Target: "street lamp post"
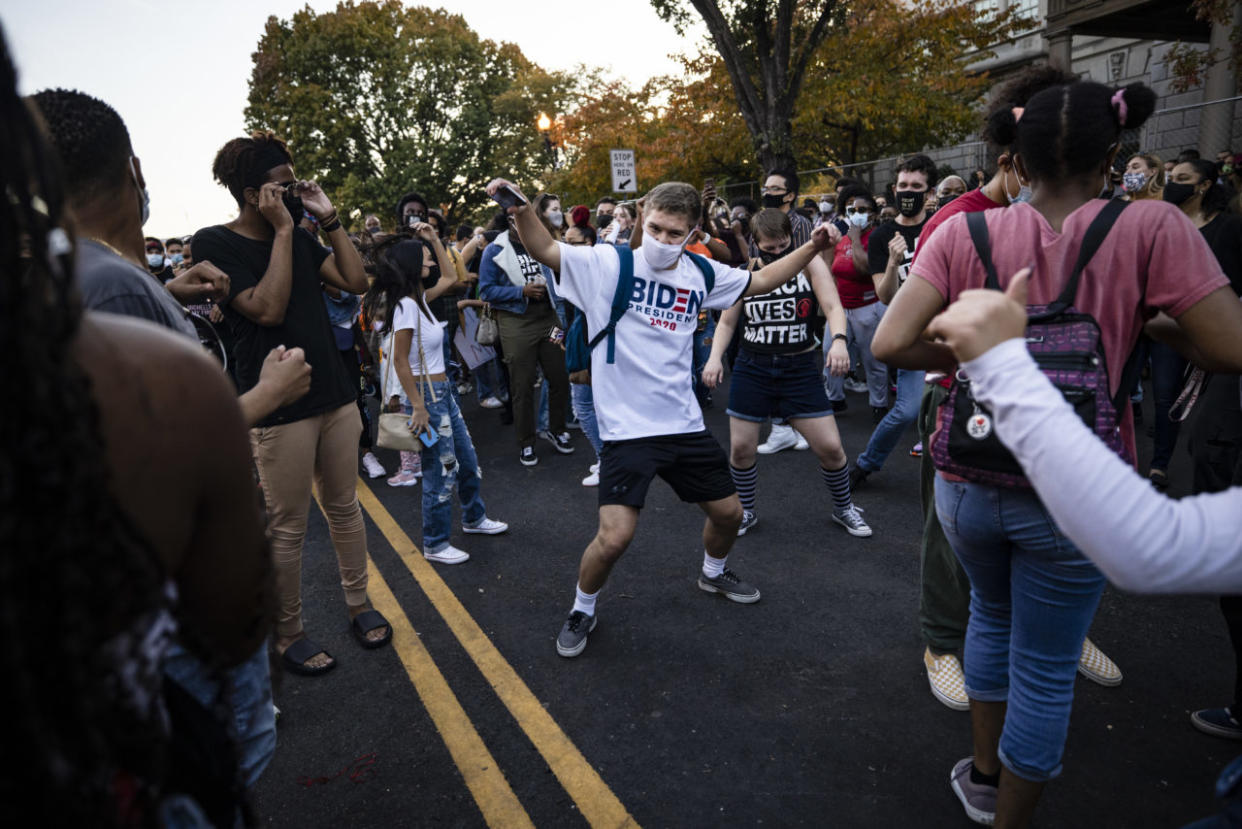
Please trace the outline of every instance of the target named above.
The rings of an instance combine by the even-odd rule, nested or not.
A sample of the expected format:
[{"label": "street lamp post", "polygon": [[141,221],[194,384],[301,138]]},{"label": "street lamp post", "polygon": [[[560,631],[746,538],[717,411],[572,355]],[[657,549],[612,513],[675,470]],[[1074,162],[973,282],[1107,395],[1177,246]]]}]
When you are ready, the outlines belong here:
[{"label": "street lamp post", "polygon": [[546,113],[541,112],[537,120],[537,127],[544,140],[545,147],[551,162],[552,169],[555,170],[559,169],[559,155],[556,142],[551,139],[550,134],[552,126],[552,121]]}]

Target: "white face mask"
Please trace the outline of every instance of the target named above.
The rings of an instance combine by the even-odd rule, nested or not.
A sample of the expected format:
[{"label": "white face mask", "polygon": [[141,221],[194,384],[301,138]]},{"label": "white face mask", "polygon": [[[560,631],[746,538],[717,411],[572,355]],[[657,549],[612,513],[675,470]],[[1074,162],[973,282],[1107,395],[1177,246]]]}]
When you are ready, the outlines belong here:
[{"label": "white face mask", "polygon": [[147,255],[147,260],[150,267],[155,268],[162,268],[164,265],[164,255],[159,253],[152,253]]},{"label": "white face mask", "polygon": [[819,203],[819,209],[820,213],[831,215],[834,211],[834,206],[831,202],[823,201]]},{"label": "white face mask", "polygon": [[546,214],[550,224],[555,228],[559,228],[563,226],[563,212],[560,210],[551,210]]},{"label": "white face mask", "polygon": [[641,244],[641,250],[649,266],[656,271],[667,270],[674,267],[693,234],[692,230],[683,242],[678,244],[665,244],[656,240],[649,234],[644,233]]},{"label": "white face mask", "polygon": [[868,225],[870,218],[870,214],[866,212],[856,212],[848,215],[848,221],[850,224],[859,228],[864,228]]}]

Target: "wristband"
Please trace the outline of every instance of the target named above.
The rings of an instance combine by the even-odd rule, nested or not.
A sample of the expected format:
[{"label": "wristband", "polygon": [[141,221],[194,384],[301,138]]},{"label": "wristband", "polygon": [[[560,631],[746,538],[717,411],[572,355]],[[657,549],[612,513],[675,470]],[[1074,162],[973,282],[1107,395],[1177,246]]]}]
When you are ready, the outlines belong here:
[{"label": "wristband", "polygon": [[848,338],[846,334],[842,333],[837,333],[832,336],[831,340],[834,342],[839,339],[848,343]]},{"label": "wristband", "polygon": [[334,217],[330,223],[326,224],[321,224],[320,229],[326,233],[331,233],[341,228],[340,220]]}]

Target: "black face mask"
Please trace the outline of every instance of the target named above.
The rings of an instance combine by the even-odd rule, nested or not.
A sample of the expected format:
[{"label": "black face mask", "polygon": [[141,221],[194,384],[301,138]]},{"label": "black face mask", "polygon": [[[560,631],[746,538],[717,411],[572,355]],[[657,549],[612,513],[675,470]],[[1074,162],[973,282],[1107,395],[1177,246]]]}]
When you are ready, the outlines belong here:
[{"label": "black face mask", "polygon": [[940,197],[939,202],[939,206],[942,207],[959,197],[955,194],[951,195]]},{"label": "black face mask", "polygon": [[793,247],[792,243],[780,252],[775,253],[759,250],[759,257],[762,262],[767,265],[785,256],[792,251]]},{"label": "black face mask", "polygon": [[608,227],[612,220],[612,215],[608,214],[599,215],[597,219],[598,230],[603,230]]},{"label": "black face mask", "polygon": [[926,191],[897,191],[895,195],[897,208],[900,214],[908,218],[918,215],[923,209],[926,195]]},{"label": "black face mask", "polygon": [[1196,185],[1192,184],[1170,182],[1165,185],[1162,196],[1163,200],[1176,206],[1181,205],[1195,195]]},{"label": "black face mask", "polygon": [[302,198],[287,189],[282,196],[282,200],[292,217],[295,224],[299,223],[303,219],[305,212]]},{"label": "black face mask", "polygon": [[780,208],[784,206],[785,202],[785,195],[765,194],[762,198],[762,203],[765,208]]}]

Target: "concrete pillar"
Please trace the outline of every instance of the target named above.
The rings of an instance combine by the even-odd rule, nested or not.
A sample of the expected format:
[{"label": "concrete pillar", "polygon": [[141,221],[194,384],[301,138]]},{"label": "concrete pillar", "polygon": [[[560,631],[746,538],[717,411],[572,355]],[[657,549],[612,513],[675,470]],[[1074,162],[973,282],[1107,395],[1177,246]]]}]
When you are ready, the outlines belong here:
[{"label": "concrete pillar", "polygon": [[[1234,97],[1237,93],[1236,74],[1230,66],[1229,55],[1231,50],[1230,35],[1237,27],[1242,26],[1242,0],[1236,0],[1232,5],[1232,21],[1228,24],[1212,23],[1209,48],[1219,57],[1207,70],[1204,89],[1204,101],[1209,102]],[[1240,149],[1231,145],[1236,142],[1230,134],[1236,102],[1229,102],[1205,106],[1201,116],[1198,148],[1202,157],[1214,161],[1218,151],[1232,148],[1236,153]]]},{"label": "concrete pillar", "polygon": [[1049,53],[1049,64],[1065,71],[1072,71],[1072,32],[1065,30],[1047,36]]}]

